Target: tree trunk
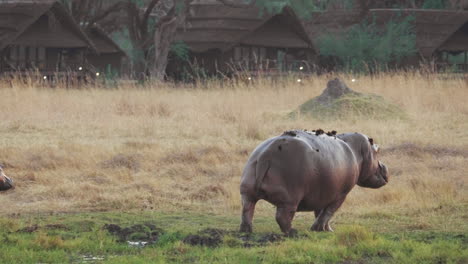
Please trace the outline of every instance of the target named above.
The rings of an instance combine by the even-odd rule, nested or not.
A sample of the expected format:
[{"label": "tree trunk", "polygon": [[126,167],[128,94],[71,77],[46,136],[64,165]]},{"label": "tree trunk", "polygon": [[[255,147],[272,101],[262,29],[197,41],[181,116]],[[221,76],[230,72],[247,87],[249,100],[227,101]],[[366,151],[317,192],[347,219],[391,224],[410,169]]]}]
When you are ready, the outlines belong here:
[{"label": "tree trunk", "polygon": [[165,72],[168,61],[168,56],[170,51],[171,45],[174,39],[177,28],[179,20],[183,18],[175,16],[167,22],[164,23],[159,27],[155,30],[154,37],[154,64],[151,71],[151,78],[155,80],[163,81],[165,76]]},{"label": "tree trunk", "polygon": [[154,63],[151,69],[151,78],[161,81],[164,80],[166,67],[168,62],[168,56],[170,51],[171,45],[174,39],[176,32],[178,26],[183,24],[189,11],[190,5],[194,0],[174,0],[174,5],[173,7],[164,18],[161,19],[161,24],[158,26],[156,28],[153,39],[154,49]]}]

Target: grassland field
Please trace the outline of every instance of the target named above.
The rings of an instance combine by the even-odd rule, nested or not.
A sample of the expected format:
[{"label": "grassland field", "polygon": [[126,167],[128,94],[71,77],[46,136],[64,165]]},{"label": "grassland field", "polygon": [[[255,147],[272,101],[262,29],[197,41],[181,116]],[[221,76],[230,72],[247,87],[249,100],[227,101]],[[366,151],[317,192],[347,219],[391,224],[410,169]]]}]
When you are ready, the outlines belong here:
[{"label": "grassland field", "polygon": [[[43,87],[41,83],[0,80],[0,163],[16,183],[16,190],[0,193],[0,263],[461,263],[468,263],[468,79],[416,73],[394,73],[369,76],[339,75],[355,91],[380,95],[405,111],[406,117],[378,119],[362,115],[336,120],[296,113],[292,118],[290,114],[307,100],[320,94],[332,76],[311,76],[298,83],[294,77],[273,81],[262,79],[253,82],[209,81],[192,84],[151,83],[144,86],[120,83],[112,86],[96,85],[72,89]],[[361,132],[370,136],[381,146],[380,158],[389,168],[391,176],[389,184],[378,191],[355,187],[333,219],[334,233],[317,233],[308,231],[314,219],[313,213],[297,213],[293,225],[299,232],[298,237],[283,237],[274,219],[275,207],[263,201],[258,203],[254,219],[254,235],[237,234],[240,218],[240,201],[239,186],[242,169],[251,151],[262,141],[290,129],[318,129],[342,132]],[[128,241],[150,241],[146,246],[130,246]]]}]

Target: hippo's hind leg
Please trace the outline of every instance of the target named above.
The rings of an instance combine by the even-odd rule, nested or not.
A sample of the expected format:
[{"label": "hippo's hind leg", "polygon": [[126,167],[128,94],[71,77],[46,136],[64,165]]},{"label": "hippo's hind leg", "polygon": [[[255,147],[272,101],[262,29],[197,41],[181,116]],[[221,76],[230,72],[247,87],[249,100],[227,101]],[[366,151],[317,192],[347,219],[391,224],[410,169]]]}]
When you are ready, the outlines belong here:
[{"label": "hippo's hind leg", "polygon": [[314,211],[315,217],[316,218],[318,218],[320,214],[323,210],[321,208],[320,210],[316,210]]},{"label": "hippo's hind leg", "polygon": [[278,224],[280,227],[281,231],[287,235],[289,235],[292,230],[291,228],[293,219],[297,209],[297,206],[279,206],[277,207],[276,216],[276,220]]},{"label": "hippo's hind leg", "polygon": [[242,221],[240,227],[240,232],[246,232],[251,233],[252,231],[252,221],[257,200],[249,199],[247,195],[242,195]]},{"label": "hippo's hind leg", "polygon": [[336,211],[337,211],[344,201],[346,197],[345,195],[344,197],[340,198],[337,200],[328,205],[325,209],[321,210],[317,216],[317,211],[315,211],[316,215],[316,219],[311,228],[311,230],[316,231],[326,231],[333,232],[333,230],[330,226],[329,222],[332,217]]}]

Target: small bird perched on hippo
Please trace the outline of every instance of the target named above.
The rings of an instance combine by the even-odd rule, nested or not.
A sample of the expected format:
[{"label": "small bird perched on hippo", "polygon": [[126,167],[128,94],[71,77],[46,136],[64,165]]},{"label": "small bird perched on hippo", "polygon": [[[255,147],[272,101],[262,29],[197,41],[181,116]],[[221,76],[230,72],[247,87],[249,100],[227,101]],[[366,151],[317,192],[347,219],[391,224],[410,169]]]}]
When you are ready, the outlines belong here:
[{"label": "small bird perched on hippo", "polygon": [[389,177],[387,167],[377,159],[379,148],[372,139],[361,133],[349,133],[339,134],[335,131],[326,133],[321,129],[311,131],[304,130],[291,130],[263,142],[255,149],[249,158],[243,172],[240,188],[242,199],[242,222],[240,228],[240,232],[252,232],[252,220],[256,203],[262,198],[277,207],[276,220],[283,233],[289,234],[291,230],[291,223],[296,212],[301,211],[314,211],[316,218],[310,229],[317,231],[332,231],[329,222],[333,215],[343,203],[347,195],[356,184],[362,187],[373,188],[379,188],[387,184]]}]

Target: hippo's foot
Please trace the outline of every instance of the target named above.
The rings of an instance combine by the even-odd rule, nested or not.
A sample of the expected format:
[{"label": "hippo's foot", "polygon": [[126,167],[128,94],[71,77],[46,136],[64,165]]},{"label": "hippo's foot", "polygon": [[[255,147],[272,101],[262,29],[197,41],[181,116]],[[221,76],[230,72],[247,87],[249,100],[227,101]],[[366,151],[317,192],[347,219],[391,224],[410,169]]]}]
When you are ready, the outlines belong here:
[{"label": "hippo's foot", "polygon": [[288,231],[290,232],[285,233],[285,236],[290,238],[294,238],[298,237],[298,233],[296,229],[292,228]]},{"label": "hippo's foot", "polygon": [[329,223],[322,223],[315,221],[311,228],[312,231],[323,232],[333,232],[333,230],[330,226]]},{"label": "hippo's foot", "polygon": [[240,226],[240,228],[239,232],[248,233],[252,233],[252,225],[242,223]]}]

